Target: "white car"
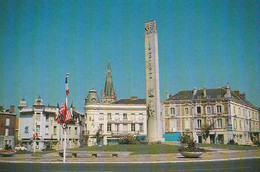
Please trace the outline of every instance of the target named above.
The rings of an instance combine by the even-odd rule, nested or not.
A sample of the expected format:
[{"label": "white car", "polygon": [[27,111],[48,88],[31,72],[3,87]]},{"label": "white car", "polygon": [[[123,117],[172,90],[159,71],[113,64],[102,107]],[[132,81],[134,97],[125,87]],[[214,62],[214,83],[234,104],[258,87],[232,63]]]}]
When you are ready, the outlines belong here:
[{"label": "white car", "polygon": [[23,146],[17,145],[15,148],[15,150],[19,150],[26,151],[27,149],[27,148]]}]

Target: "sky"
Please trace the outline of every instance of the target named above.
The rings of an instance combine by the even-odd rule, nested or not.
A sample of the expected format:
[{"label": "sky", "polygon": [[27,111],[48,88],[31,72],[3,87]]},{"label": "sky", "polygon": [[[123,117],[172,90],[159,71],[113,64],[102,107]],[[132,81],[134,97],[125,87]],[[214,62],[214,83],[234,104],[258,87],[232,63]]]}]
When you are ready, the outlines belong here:
[{"label": "sky", "polygon": [[69,99],[78,111],[84,111],[84,102],[89,90],[93,88],[97,90],[100,98],[101,89],[104,89],[108,61],[110,59],[114,86],[116,90],[118,99],[134,97],[145,98],[145,64],[144,41],[144,23],[156,19],[158,33],[159,55],[159,67],[161,99],[165,101],[167,89],[172,95],[182,90],[189,90],[195,88],[216,88],[230,84],[232,90],[238,89],[246,94],[246,98],[256,106],[260,106],[260,0],[173,0],[169,1],[145,0],[65,0],[54,1],[42,0],[0,0],[0,6],[0,104],[6,108],[12,105],[18,106],[20,100],[24,97],[27,102],[28,106],[32,106],[36,98],[40,95],[46,105],[55,105],[65,101],[65,74],[70,72],[69,81],[70,94]]}]

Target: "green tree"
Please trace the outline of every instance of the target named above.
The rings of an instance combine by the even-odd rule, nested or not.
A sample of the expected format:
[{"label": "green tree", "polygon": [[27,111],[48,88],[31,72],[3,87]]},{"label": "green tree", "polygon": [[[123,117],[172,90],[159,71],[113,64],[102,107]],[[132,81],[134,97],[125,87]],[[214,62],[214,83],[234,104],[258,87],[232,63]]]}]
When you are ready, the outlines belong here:
[{"label": "green tree", "polygon": [[209,136],[210,130],[212,130],[213,126],[213,124],[210,125],[206,123],[207,124],[204,124],[201,128],[202,136],[205,141],[206,143],[206,141]]},{"label": "green tree", "polygon": [[103,138],[101,134],[101,130],[99,128],[96,134],[96,139],[97,145],[99,145],[102,139]]}]

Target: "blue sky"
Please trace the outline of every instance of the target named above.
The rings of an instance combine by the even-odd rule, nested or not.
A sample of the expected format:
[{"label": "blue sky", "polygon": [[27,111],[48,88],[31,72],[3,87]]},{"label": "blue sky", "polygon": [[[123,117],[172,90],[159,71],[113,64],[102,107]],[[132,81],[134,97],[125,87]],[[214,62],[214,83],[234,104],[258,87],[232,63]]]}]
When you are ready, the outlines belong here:
[{"label": "blue sky", "polygon": [[84,100],[92,86],[98,91],[100,98],[100,92],[104,87],[108,60],[110,58],[114,85],[119,99],[134,96],[145,98],[145,67],[144,44],[144,23],[151,20],[156,20],[158,32],[160,81],[161,99],[165,99],[166,90],[173,94],[181,90],[206,87],[213,88],[224,86],[229,82],[232,90],[237,89],[246,93],[247,99],[256,105],[260,106],[260,23],[260,1],[254,0],[197,0],[191,1],[179,0],[165,1],[147,0],[101,1],[97,0],[77,1],[18,0],[20,1],[2,0],[0,4],[0,61],[1,65],[0,72],[0,104],[7,108],[11,105],[18,106],[20,100],[24,97],[30,107],[40,94],[45,104],[55,105],[65,100],[65,93],[64,89],[65,73],[70,72],[69,86],[71,93],[69,98],[77,109],[83,112]]}]

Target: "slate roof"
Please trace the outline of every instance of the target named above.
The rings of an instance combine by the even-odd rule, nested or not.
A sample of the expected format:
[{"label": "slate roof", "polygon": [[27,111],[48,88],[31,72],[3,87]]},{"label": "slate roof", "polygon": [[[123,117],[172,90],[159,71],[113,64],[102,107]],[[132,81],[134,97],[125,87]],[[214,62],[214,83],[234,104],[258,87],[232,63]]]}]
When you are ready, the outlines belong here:
[{"label": "slate roof", "polygon": [[117,101],[112,103],[113,104],[146,104],[146,99],[121,99]]},{"label": "slate roof", "polygon": [[[196,100],[219,99],[229,99],[225,97],[226,93],[227,92],[225,87],[218,87],[220,88],[206,89],[206,97],[204,97],[204,89],[198,89],[195,95],[193,95],[194,90],[187,90],[181,91],[167,99],[166,101],[175,100]],[[236,94],[232,91],[231,92],[231,100],[235,101],[242,104],[256,108],[252,103],[245,99],[241,96]]]}]

